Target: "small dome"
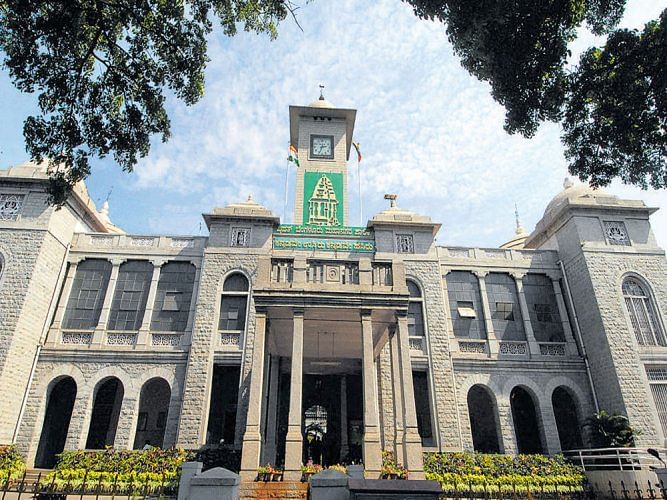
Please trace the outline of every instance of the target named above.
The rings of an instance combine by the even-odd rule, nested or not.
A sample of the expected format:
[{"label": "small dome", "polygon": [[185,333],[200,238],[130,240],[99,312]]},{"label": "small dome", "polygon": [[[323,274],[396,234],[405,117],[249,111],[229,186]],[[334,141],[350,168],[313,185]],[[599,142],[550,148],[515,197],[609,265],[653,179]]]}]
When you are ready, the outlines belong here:
[{"label": "small dome", "polygon": [[577,200],[581,198],[593,199],[600,196],[607,197],[611,196],[602,189],[595,189],[584,183],[575,184],[570,178],[565,178],[563,185],[563,190],[555,196],[547,206],[544,213],[545,216],[556,211],[556,210],[568,200],[573,201]]},{"label": "small dome", "polygon": [[320,108],[329,108],[331,109],[336,107],[322,96],[320,96],[317,100],[313,101],[309,106],[309,107]]}]

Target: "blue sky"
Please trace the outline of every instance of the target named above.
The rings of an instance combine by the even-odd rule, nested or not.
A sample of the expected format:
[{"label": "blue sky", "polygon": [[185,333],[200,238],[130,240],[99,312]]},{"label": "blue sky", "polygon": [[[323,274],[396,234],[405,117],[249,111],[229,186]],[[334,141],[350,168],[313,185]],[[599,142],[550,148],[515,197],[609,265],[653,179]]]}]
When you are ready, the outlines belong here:
[{"label": "blue sky", "polygon": [[[279,39],[243,33],[230,39],[217,32],[210,39],[210,61],[206,74],[206,96],[192,108],[172,100],[168,107],[172,122],[172,139],[165,145],[156,140],[150,153],[131,175],[124,173],[109,160],[95,160],[93,174],[87,182],[92,197],[100,205],[110,192],[111,219],[131,233],[206,234],[200,213],[246,198],[248,193],[282,217],[285,164],[289,137],[288,105],[307,104],[318,96],[318,84],[325,84],[325,97],[337,106],[358,109],[355,136],[363,151],[362,174],[365,219],[385,208],[384,193],[399,193],[398,206],[426,214],[443,225],[437,241],[444,245],[497,246],[511,237],[514,230],[514,204],[518,205],[523,226],[531,232],[550,199],[560,190],[567,172],[557,124],[544,124],[532,140],[507,135],[502,129],[504,110],[490,98],[488,86],[467,74],[453,54],[442,25],[417,19],[407,5],[399,1],[315,0],[297,11],[303,33],[290,18],[279,27]],[[26,160],[22,134],[22,120],[36,109],[34,96],[22,95],[12,87],[6,72],[0,72],[0,167],[5,168]],[[621,197],[644,199],[647,204],[664,208],[651,218],[660,245],[667,246],[667,197],[664,191],[644,191],[615,182],[606,190]],[[657,0],[630,0],[621,26],[639,29],[649,19],[656,18],[667,3]],[[350,163],[350,222],[355,225],[360,221],[355,160]],[[575,55],[597,40],[585,31],[573,46]],[[286,221],[291,222],[291,200]]]}]

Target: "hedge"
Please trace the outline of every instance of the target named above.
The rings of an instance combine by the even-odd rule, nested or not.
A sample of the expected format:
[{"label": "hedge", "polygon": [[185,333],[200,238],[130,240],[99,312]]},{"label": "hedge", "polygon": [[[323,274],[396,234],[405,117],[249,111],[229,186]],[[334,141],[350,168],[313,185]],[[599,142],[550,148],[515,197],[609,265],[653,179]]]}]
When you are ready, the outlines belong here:
[{"label": "hedge", "polygon": [[120,451],[109,448],[105,450],[93,451],[82,450],[66,451],[59,455],[59,460],[54,470],[43,482],[49,484],[55,480],[55,485],[68,485],[74,488],[80,487],[84,482],[91,486],[98,484],[107,489],[115,484],[119,487],[143,487],[156,488],[176,483],[179,479],[182,463],[193,458],[193,453],[180,449],[171,449],[165,450],[154,448],[148,450]]},{"label": "hedge", "polygon": [[16,478],[22,475],[26,469],[26,465],[23,458],[14,445],[9,446],[0,446],[0,481],[6,481],[9,474],[12,478]]},{"label": "hedge", "polygon": [[445,491],[485,491],[519,491],[538,490],[547,492],[566,491],[584,491],[585,476],[582,469],[568,462],[560,455],[549,457],[542,455],[509,455],[456,452],[454,453],[424,453],[424,467],[426,478],[438,481]]}]

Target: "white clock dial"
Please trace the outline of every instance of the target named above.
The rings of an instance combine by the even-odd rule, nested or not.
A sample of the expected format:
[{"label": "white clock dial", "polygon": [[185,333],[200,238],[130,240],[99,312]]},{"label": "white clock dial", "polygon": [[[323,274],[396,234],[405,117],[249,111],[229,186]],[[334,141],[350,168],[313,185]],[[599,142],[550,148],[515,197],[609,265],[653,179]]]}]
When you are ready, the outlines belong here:
[{"label": "white clock dial", "polygon": [[312,137],[312,155],[315,157],[331,157],[333,152],[332,138],[328,137]]}]

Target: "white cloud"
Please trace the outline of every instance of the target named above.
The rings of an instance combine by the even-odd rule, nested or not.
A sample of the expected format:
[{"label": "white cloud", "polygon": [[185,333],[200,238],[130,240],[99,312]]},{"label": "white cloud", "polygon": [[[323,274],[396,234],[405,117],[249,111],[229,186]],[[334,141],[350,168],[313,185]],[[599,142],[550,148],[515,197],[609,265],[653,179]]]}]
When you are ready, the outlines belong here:
[{"label": "white cloud", "polygon": [[[441,25],[416,19],[409,6],[396,0],[382,0],[366,3],[343,0],[308,4],[298,12],[303,33],[289,20],[281,26],[278,41],[243,33],[232,39],[217,36],[211,38],[206,94],[200,103],[189,109],[177,103],[170,104],[174,135],[168,144],[157,144],[137,170],[134,192],[169,198],[171,207],[163,207],[149,218],[151,230],[167,232],[192,230],[201,211],[243,199],[252,191],[254,198],[282,216],[285,161],[289,137],[288,105],[306,104],[316,98],[319,83],[326,83],[325,96],[337,106],[358,109],[355,137],[363,146],[364,211],[367,217],[384,208],[383,193],[399,192],[399,205],[425,213],[444,225],[438,242],[445,244],[496,246],[511,237],[514,227],[514,203],[518,204],[524,226],[530,230],[539,219],[548,201],[559,191],[566,172],[557,125],[545,124],[531,141],[503,132],[504,110],[489,96],[489,87],[469,75],[454,56]],[[632,0],[628,6],[628,22],[635,26],[656,15],[650,1]],[[358,223],[356,161],[350,161],[350,223]],[[613,185],[609,191],[662,204],[663,193],[643,192]],[[667,215],[657,214],[652,219],[660,242],[667,245]],[[585,34],[580,50],[595,40]],[[191,209],[191,217],[180,209]]]}]

